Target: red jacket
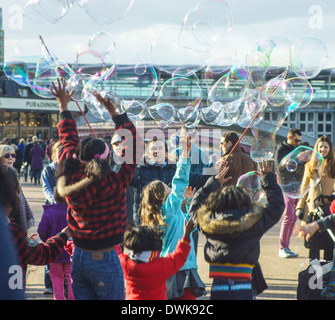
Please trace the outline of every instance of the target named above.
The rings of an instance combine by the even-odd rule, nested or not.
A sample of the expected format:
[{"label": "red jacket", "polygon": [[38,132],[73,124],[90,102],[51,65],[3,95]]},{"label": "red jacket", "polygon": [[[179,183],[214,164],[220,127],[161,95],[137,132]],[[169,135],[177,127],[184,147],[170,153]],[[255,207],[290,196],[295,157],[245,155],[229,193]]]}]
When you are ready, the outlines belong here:
[{"label": "red jacket", "polygon": [[[132,159],[125,162],[118,173],[114,173],[109,171],[104,179],[97,182],[93,182],[84,188],[70,195],[65,197],[68,207],[67,222],[75,245],[83,249],[92,250],[101,250],[118,244],[123,242],[123,235],[126,229],[126,207],[125,190],[136,169],[136,159],[143,155],[138,152],[136,154],[136,142],[144,143],[141,139],[136,140],[136,130],[133,124],[128,118],[126,114],[122,114],[113,118],[115,125],[115,130],[125,129],[132,134],[132,140],[128,141],[133,147]],[[60,152],[59,157],[60,162],[67,158],[72,157],[80,143],[76,126],[76,122],[69,111],[65,111],[61,113],[61,120],[58,125],[59,135],[63,147]],[[71,176],[67,177],[67,185],[71,185],[85,178],[85,164],[80,164],[79,169],[74,171]]]},{"label": "red jacket", "polygon": [[138,263],[128,258],[128,255],[124,254],[120,254],[119,256],[123,270],[126,287],[126,300],[167,300],[166,287],[166,280],[176,273],[186,262],[190,249],[190,240],[184,238],[178,242],[175,250],[166,257],[160,257],[148,263]]}]

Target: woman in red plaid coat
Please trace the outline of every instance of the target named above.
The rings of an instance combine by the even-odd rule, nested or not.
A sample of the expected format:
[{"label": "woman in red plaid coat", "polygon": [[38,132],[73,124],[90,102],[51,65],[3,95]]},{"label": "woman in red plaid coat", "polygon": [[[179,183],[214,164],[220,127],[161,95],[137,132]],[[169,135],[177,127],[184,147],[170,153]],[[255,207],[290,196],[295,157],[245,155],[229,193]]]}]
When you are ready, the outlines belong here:
[{"label": "woman in red plaid coat", "polygon": [[[120,170],[116,173],[110,170],[111,164],[109,146],[101,139],[89,137],[79,142],[76,122],[67,108],[68,103],[71,99],[74,91],[67,93],[66,88],[66,83],[58,81],[58,87],[55,83],[51,91],[57,99],[60,109],[60,120],[58,127],[60,140],[63,146],[59,154],[59,172],[57,180],[57,190],[61,197],[65,197],[68,207],[67,221],[75,246],[72,263],[73,291],[76,300],[114,299],[119,300],[124,299],[124,279],[121,265],[115,248],[118,244],[122,243],[127,224],[125,190],[136,168],[136,129],[125,113],[119,115],[110,99],[103,99],[100,94],[95,93],[95,97],[109,112],[115,124],[115,129],[118,134],[125,137],[126,152]],[[138,161],[143,153],[137,151]],[[140,147],[144,143],[140,142]]]}]

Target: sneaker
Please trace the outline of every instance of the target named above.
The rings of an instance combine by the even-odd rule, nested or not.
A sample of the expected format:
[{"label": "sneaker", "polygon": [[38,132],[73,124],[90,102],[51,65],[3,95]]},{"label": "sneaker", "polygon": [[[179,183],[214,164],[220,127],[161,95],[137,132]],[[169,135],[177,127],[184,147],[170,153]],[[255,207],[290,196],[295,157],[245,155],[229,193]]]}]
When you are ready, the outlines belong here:
[{"label": "sneaker", "polygon": [[53,289],[51,288],[46,288],[43,292],[43,294],[53,294]]},{"label": "sneaker", "polygon": [[296,257],[299,255],[295,253],[294,253],[288,248],[284,248],[279,250],[279,257],[284,258],[289,258]]}]

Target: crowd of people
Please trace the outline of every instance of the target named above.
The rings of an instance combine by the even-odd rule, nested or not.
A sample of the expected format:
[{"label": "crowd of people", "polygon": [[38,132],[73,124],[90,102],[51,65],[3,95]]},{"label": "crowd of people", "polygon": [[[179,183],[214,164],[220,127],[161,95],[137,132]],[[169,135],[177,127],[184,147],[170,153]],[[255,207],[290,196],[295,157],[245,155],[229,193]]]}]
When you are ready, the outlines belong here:
[{"label": "crowd of people", "polygon": [[[288,246],[298,217],[303,223],[294,231],[306,237],[306,244],[318,230],[322,231],[335,225],[333,215],[317,220],[314,216],[314,200],[324,194],[328,195],[329,209],[335,184],[335,161],[333,145],[328,137],[320,137],[313,148],[325,158],[325,170],[320,182],[300,201],[284,196],[277,182],[275,171],[282,159],[301,144],[301,132],[295,128],[290,130],[286,141],[277,147],[273,163],[266,161],[256,164],[239,143],[237,132],[230,131],[221,136],[221,148],[223,155],[219,161],[192,167],[192,156],[201,152],[195,145],[193,137],[183,130],[178,138],[181,146],[175,151],[176,163],[169,162],[166,141],[154,138],[146,144],[145,154],[139,153],[145,143],[126,113],[118,114],[113,102],[96,92],[95,97],[109,112],[115,124],[115,133],[103,139],[89,137],[80,141],[75,120],[67,107],[75,91],[67,92],[65,81],[57,80],[51,91],[59,103],[60,119],[58,125],[59,141],[52,139],[45,152],[35,137],[26,146],[23,140],[18,146],[0,144],[0,202],[1,214],[0,225],[8,230],[13,245],[7,261],[18,261],[23,271],[23,292],[27,265],[45,265],[45,288],[53,292],[55,300],[93,300],[97,299],[118,300],[193,300],[206,294],[205,286],[197,270],[197,249],[198,231],[205,235],[204,259],[209,265],[209,277],[213,279],[210,300],[236,299],[251,300],[267,288],[259,262],[261,237],[283,217],[279,239],[279,258],[293,258],[297,256]],[[45,198],[42,217],[37,230],[42,243],[29,236],[27,232],[36,222],[20,185],[20,171],[25,162],[31,168],[31,182],[42,185]],[[249,171],[257,171],[266,197],[266,203],[254,203],[243,188],[235,186],[239,177]],[[310,247],[310,259],[319,258],[319,248],[325,249],[325,260],[333,260],[332,248]],[[309,184],[315,177],[313,163],[307,163],[302,183]],[[16,166],[17,152],[21,152],[23,160],[20,166]],[[215,166],[215,174],[205,174],[205,170]],[[8,289],[5,298],[13,298],[13,293]],[[29,171],[27,167],[23,177],[27,181]],[[44,155],[48,160],[48,165],[43,166]],[[118,134],[126,129],[131,135]]]}]

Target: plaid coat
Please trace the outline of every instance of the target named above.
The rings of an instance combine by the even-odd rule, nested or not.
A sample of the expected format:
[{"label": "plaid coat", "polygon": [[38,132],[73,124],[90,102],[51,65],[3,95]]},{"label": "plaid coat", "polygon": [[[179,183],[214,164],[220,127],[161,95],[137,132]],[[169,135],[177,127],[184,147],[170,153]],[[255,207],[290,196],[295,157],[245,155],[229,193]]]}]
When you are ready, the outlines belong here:
[{"label": "plaid coat", "polygon": [[[127,221],[126,214],[126,206],[125,191],[128,184],[134,173],[136,167],[136,163],[142,156],[142,152],[137,152],[137,159],[136,156],[136,128],[125,113],[112,118],[115,124],[115,130],[124,129],[128,134],[125,141],[128,147],[132,147],[131,159],[127,159],[127,161],[121,165],[121,169],[117,173],[109,171],[104,179],[100,181],[95,181],[73,193],[65,196],[68,207],[67,221],[75,246],[88,250],[101,250],[122,243]],[[63,147],[60,152],[59,157],[60,162],[73,156],[77,147],[80,143],[77,130],[76,123],[70,111],[61,112],[61,120],[58,125],[59,135]],[[78,170],[74,171],[71,176],[66,177],[66,187],[81,181],[86,177],[85,173],[85,164],[81,163]],[[138,139],[138,147],[143,145],[143,140]],[[129,133],[131,133],[131,137],[129,142]]]},{"label": "plaid coat", "polygon": [[28,264],[35,265],[46,265],[51,263],[56,260],[61,253],[62,253],[62,249],[66,243],[68,238],[66,234],[61,232],[55,236],[47,239],[45,243],[38,243],[36,240],[28,239],[26,230],[10,220],[8,227],[12,235],[14,244],[16,249],[16,255],[22,268],[23,272],[23,283],[25,288],[26,278],[26,272]]}]

